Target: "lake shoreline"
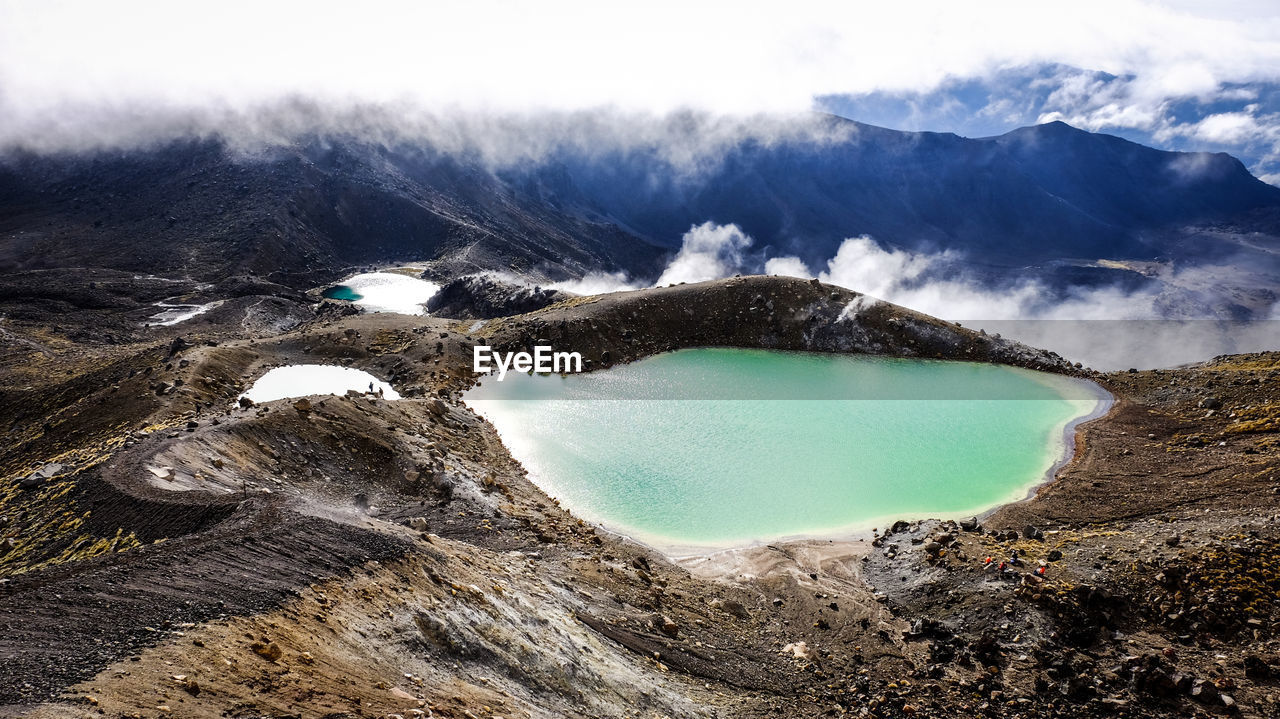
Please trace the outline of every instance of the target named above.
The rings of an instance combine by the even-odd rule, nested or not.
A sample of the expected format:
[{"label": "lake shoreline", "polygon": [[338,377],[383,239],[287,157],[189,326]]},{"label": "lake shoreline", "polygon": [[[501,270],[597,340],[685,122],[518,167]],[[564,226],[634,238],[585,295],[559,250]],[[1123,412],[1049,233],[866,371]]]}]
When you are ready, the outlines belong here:
[{"label": "lake shoreline", "polygon": [[980,520],[986,519],[1005,506],[1027,501],[1035,497],[1041,488],[1053,482],[1061,471],[1075,461],[1077,453],[1078,435],[1083,425],[1106,417],[1116,404],[1116,397],[1099,384],[1091,380],[1080,378],[1068,378],[1073,381],[1080,383],[1095,393],[1095,406],[1089,413],[1075,418],[1067,422],[1063,428],[1062,432],[1065,449],[1059,457],[1038,482],[1030,486],[1022,498],[1013,502],[1005,502],[977,515]]},{"label": "lake shoreline", "polygon": [[[1108,671],[1138,656],[1162,657],[1162,672],[1231,680],[1243,716],[1274,710],[1272,686],[1215,655],[1255,656],[1258,642],[1275,642],[1274,624],[1254,627],[1242,601],[1200,602],[1174,625],[1161,607],[1173,594],[1158,578],[1192,567],[1230,568],[1261,559],[1270,573],[1280,526],[1273,432],[1240,433],[1240,412],[1280,379],[1280,354],[1220,358],[1187,369],[1094,375],[1117,400],[1105,419],[1077,426],[1076,459],[1030,501],[1007,504],[976,532],[949,523],[919,522],[873,541],[797,540],[679,561],[581,522],[533,485],[490,425],[457,402],[472,381],[472,347],[480,340],[508,351],[545,337],[603,366],[692,344],[938,355],[950,338],[953,358],[1035,358],[1030,351],[995,356],[977,335],[894,308],[858,327],[838,319],[849,293],[800,281],[747,278],[569,301],[525,316],[488,321],[324,311],[297,328],[267,338],[246,329],[239,313],[256,300],[235,302],[184,329],[148,333],[146,343],[37,353],[39,373],[6,366],[19,414],[8,452],[66,465],[39,487],[10,495],[30,519],[17,546],[0,560],[10,571],[2,613],[11,661],[0,687],[8,706],[34,706],[41,717],[91,711],[74,697],[93,697],[112,716],[152,711],[159,697],[182,698],[181,711],[213,718],[245,706],[354,706],[381,714],[405,711],[387,689],[401,672],[423,678],[423,700],[461,714],[457,696],[511,713],[591,714],[623,689],[674,687],[735,717],[810,716],[843,701],[856,707],[882,694],[886,716],[911,703],[917,716],[964,716],[976,710],[975,680],[1006,697],[1036,701],[1021,714],[1100,716],[1117,710],[1160,715],[1183,709]],[[285,404],[245,411],[229,409],[248,381],[272,367],[317,361],[347,365],[393,379],[407,401],[330,401],[302,413]],[[198,473],[236,491],[165,491],[144,475],[150,465]],[[1224,597],[1253,573],[1209,572],[1189,590]],[[541,691],[568,671],[612,682],[584,681],[572,697]],[[1010,557],[1016,549],[1025,564],[1006,574],[985,568],[985,557]],[[679,704],[648,705],[662,694],[633,694],[635,705],[684,716]],[[198,682],[200,696],[173,694],[175,670]],[[1224,627],[1204,641],[1183,642],[1191,623]],[[90,510],[89,545],[64,528]],[[80,632],[87,620],[108,639],[87,649]],[[5,329],[34,344],[48,339],[16,322]],[[245,634],[261,641],[281,662],[259,660]],[[222,654],[237,661],[215,672],[197,671]],[[1274,573],[1257,582],[1259,596],[1276,596]],[[1083,698],[1069,691],[1077,680],[1102,692]],[[497,679],[505,696],[475,684],[477,676]],[[51,467],[12,464],[19,477]],[[1028,576],[1044,560],[1048,577]]]},{"label": "lake shoreline", "polygon": [[1116,397],[1098,383],[1084,378],[1066,378],[1081,383],[1095,396],[1095,405],[1089,412],[1067,421],[1062,430],[1064,450],[1045,473],[1028,487],[1020,498],[998,503],[981,512],[933,513],[918,517],[885,517],[859,524],[857,528],[832,532],[799,533],[771,539],[726,545],[710,545],[675,541],[665,542],[612,528],[605,523],[589,522],[595,529],[624,543],[655,552],[694,575],[709,580],[746,581],[772,578],[803,577],[812,571],[858,577],[860,564],[873,550],[877,531],[886,529],[894,520],[903,519],[913,522],[938,523],[976,517],[982,522],[1011,505],[1021,504],[1034,499],[1041,489],[1053,483],[1061,471],[1077,460],[1078,434],[1088,424],[1106,418],[1116,404]]},{"label": "lake shoreline", "polygon": [[[1066,399],[1077,402],[1076,393],[1083,388],[1091,396],[1092,405],[1087,412],[1072,415],[1051,432],[1062,440],[1051,442],[1048,466],[1031,481],[1014,489],[1006,497],[953,511],[893,511],[827,529],[805,530],[761,538],[715,542],[690,541],[644,531],[597,519],[583,519],[598,529],[620,539],[652,549],[675,561],[736,555],[746,551],[778,545],[793,545],[799,543],[863,543],[873,536],[875,531],[889,526],[899,520],[922,521],[926,520],[955,521],[972,517],[986,518],[1008,504],[1024,501],[1034,496],[1040,488],[1054,480],[1058,472],[1075,458],[1077,429],[1082,425],[1106,415],[1114,403],[1114,397],[1097,383],[1081,378],[1047,374],[1036,379],[1052,387]],[[555,482],[545,477],[538,478],[539,471],[530,471],[530,479],[545,493],[564,502],[564,491],[558,491]],[[513,452],[533,441],[530,437],[505,436],[498,432],[508,451]],[[468,403],[470,409],[480,414],[492,424],[497,419],[479,406]],[[592,513],[578,507],[577,512]],[[525,460],[530,459],[526,446]]]}]

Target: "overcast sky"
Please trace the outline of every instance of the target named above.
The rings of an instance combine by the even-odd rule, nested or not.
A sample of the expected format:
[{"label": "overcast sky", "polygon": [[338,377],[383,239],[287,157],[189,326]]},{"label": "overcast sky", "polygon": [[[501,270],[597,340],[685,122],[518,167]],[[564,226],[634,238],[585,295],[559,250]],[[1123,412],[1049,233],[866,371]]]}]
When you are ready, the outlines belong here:
[{"label": "overcast sky", "polygon": [[294,92],[330,98],[396,99],[508,109],[577,108],[606,104],[660,111],[686,105],[731,112],[804,110],[822,94],[930,89],[949,76],[978,76],[1003,65],[1053,62],[1141,78],[1143,92],[1156,96],[1209,93],[1221,82],[1274,79],[1280,68],[1280,2],[1151,3],[1119,0],[1042,3],[1024,1],[697,3],[685,2],[314,2],[67,2],[30,0],[5,3],[0,22],[0,70],[7,103],[41,109],[65,101],[246,102]]},{"label": "overcast sky", "polygon": [[[1250,103],[1251,88],[1280,80],[1280,3],[1248,0],[1203,2],[1077,1],[1064,4],[1018,1],[698,3],[684,2],[263,2],[67,2],[34,0],[0,3],[0,123],[8,128],[5,139],[92,123],[101,118],[211,108],[235,112],[290,96],[303,96],[327,105],[390,103],[397,107],[518,113],[608,107],[624,111],[662,113],[682,107],[734,114],[802,112],[824,106],[822,98],[867,96],[929,98],[959,80],[999,77],[1012,68],[1057,67],[1034,76],[1061,85],[1053,103],[1009,116],[1012,123],[1060,118],[1096,130],[1139,129],[1159,143],[1201,134],[1265,144],[1278,124],[1268,103]],[[1106,73],[1122,80],[1102,90],[1061,69]],[[1190,119],[1170,117],[1169,106],[1179,102],[1207,107]],[[1241,103],[1226,109],[1212,105],[1224,99]]]}]

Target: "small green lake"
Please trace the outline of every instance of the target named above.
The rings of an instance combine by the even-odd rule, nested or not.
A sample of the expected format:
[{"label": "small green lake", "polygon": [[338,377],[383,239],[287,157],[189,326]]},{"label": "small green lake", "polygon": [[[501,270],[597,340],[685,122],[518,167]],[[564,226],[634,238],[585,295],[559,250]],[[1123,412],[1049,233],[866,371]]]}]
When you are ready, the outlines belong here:
[{"label": "small green lake", "polygon": [[426,315],[425,304],[440,288],[437,284],[400,272],[368,272],[349,277],[340,284],[331,286],[321,291],[322,297],[352,302],[367,312],[386,312],[413,315]]},{"label": "small green lake", "polygon": [[363,296],[347,285],[337,285],[327,288],[322,292],[322,296],[327,299],[333,299],[347,301],[356,301],[362,299]]},{"label": "small green lake", "polygon": [[1068,426],[1105,406],[1104,393],[1092,383],[1015,368],[986,364],[730,349],[691,349],[660,355],[598,372],[566,376],[508,375],[502,383],[491,377],[465,395],[467,404],[490,420],[538,485],[580,517],[660,547],[700,550],[805,535],[837,535],[877,526],[896,519],[969,515],[1022,497],[1066,456]]}]

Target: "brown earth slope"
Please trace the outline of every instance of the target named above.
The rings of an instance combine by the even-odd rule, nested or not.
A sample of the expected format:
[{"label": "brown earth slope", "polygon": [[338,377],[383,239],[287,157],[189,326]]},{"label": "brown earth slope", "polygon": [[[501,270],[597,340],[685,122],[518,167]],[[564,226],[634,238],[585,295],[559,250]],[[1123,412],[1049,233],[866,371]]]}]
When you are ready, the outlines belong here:
[{"label": "brown earth slope", "polygon": [[[1078,458],[1032,500],[1002,508],[975,526],[930,522],[901,523],[885,536],[764,546],[705,562],[672,560],[574,519],[530,483],[490,426],[457,401],[471,381],[471,346],[526,347],[537,338],[582,351],[594,368],[684,346],[719,345],[961,358],[1078,373],[1059,358],[884,304],[856,302],[857,293],[796,279],[739,279],[566,301],[525,315],[476,322],[390,315],[352,315],[326,304],[280,334],[246,322],[248,304],[193,325],[141,330],[124,343],[62,341],[42,317],[7,322],[0,402],[14,421],[0,455],[0,714],[44,716],[546,716],[1184,716],[1232,711],[1261,718],[1277,712],[1277,425],[1279,355],[1226,358],[1197,368],[1099,377],[1120,400],[1112,414],[1081,429]],[[238,394],[269,367],[300,362],[358,366],[394,384],[406,399],[316,397],[235,408]],[[1020,548],[1027,564],[1005,576],[981,569],[986,556],[1004,557]],[[1043,557],[1049,565],[1045,581],[1025,576]]]}]

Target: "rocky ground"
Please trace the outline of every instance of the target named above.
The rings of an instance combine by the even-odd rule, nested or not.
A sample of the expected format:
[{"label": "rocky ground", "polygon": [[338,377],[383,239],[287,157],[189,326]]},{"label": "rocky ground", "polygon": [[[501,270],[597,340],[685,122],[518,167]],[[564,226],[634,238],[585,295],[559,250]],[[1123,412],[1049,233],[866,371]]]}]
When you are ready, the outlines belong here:
[{"label": "rocky ground", "polygon": [[[814,282],[754,277],[562,301],[523,315],[482,320],[361,314],[258,283],[221,297],[217,287],[112,291],[106,280],[89,280],[39,302],[8,301],[0,327],[0,404],[9,420],[0,469],[0,716],[413,717],[1119,716],[1276,715],[1280,712],[1280,448],[1280,354],[1227,357],[1185,369],[1095,376],[1118,400],[1111,414],[1080,429],[1076,459],[1034,497],[969,522],[901,522],[871,537],[786,543],[716,557],[673,560],[578,521],[531,485],[488,424],[460,404],[476,342],[515,350],[541,338],[583,352],[592,369],[683,346],[723,345],[973,359],[1088,375],[1060,358]],[[301,361],[357,366],[392,383],[406,398],[315,397],[240,407],[235,398],[267,368]],[[144,326],[150,302],[180,294],[192,301],[225,301],[205,314],[170,327]],[[25,276],[25,295],[53,292]]]},{"label": "rocky ground", "polygon": [[427,303],[426,308],[431,315],[460,319],[488,319],[531,312],[572,297],[571,293],[555,289],[526,285],[494,273],[463,276],[445,282]]}]

